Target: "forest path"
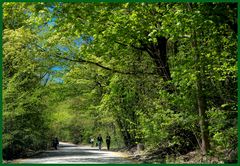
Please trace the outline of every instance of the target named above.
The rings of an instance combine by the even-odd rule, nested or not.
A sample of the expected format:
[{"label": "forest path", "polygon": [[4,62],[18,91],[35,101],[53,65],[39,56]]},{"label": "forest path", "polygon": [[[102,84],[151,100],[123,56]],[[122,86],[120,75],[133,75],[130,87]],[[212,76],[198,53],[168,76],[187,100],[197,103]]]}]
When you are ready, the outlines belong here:
[{"label": "forest path", "polygon": [[69,164],[73,163],[78,164],[112,164],[110,163],[117,164],[130,164],[137,163],[127,158],[123,153],[108,151],[107,150],[103,148],[103,150],[99,151],[97,147],[83,146],[78,146],[70,143],[66,143],[60,142],[58,150],[49,150],[27,159],[19,159],[14,161],[14,163],[24,163],[45,164],[47,163],[52,164],[50,163],[59,164]]}]

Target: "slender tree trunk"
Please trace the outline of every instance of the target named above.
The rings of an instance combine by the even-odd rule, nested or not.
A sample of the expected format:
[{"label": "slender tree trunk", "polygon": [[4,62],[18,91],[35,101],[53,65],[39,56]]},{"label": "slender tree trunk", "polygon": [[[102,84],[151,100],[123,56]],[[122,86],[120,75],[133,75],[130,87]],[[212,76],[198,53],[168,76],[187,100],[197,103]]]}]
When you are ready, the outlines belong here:
[{"label": "slender tree trunk", "polygon": [[[197,100],[197,104],[198,112],[200,120],[199,121],[201,136],[201,150],[204,155],[207,153],[210,148],[209,136],[208,125],[206,114],[206,103],[203,88],[203,83],[204,73],[203,62],[200,58],[198,47],[197,39],[197,35],[195,30],[194,29],[192,33],[193,37],[192,46],[194,50],[195,56],[195,60],[197,76],[197,80],[196,84],[197,84],[196,88],[197,96],[196,95]],[[191,3],[187,3],[188,8],[191,13],[193,11],[193,7]],[[193,29],[195,28],[193,27],[192,27]]]},{"label": "slender tree trunk", "polygon": [[200,76],[197,81],[197,97],[198,111],[200,119],[199,124],[200,124],[201,138],[201,150],[204,155],[205,155],[210,148],[209,136],[208,125],[206,114],[206,102],[204,98],[202,85],[202,81],[201,76]]},{"label": "slender tree trunk", "polygon": [[195,50],[195,59],[197,75],[197,85],[196,89],[197,93],[197,106],[200,120],[199,122],[201,134],[201,150],[204,155],[207,153],[210,148],[209,136],[208,125],[206,114],[206,102],[203,89],[204,67],[203,69],[203,66],[202,61],[201,61],[198,49],[196,37],[196,33],[194,30],[193,35],[193,41],[192,45]]}]

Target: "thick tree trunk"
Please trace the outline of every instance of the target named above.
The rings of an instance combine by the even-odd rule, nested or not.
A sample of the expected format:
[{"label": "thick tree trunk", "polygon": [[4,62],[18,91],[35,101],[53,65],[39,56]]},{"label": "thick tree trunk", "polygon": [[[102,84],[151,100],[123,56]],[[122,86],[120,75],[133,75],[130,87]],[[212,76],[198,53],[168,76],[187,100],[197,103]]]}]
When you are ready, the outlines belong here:
[{"label": "thick tree trunk", "polygon": [[172,80],[170,71],[168,63],[167,52],[167,38],[165,37],[159,36],[161,37],[157,37],[157,43],[146,44],[144,45],[143,43],[143,47],[146,52],[147,50],[147,52],[153,60],[154,64],[155,62],[157,72],[166,84],[167,83],[164,88],[167,92],[172,93],[174,93],[173,92],[175,88],[172,83],[167,82]]},{"label": "thick tree trunk", "polygon": [[148,52],[153,59],[156,65],[157,69],[157,71],[161,77],[162,77],[165,82],[171,80],[171,76],[169,66],[167,60],[167,39],[164,37],[158,37],[157,40],[158,41],[157,44],[151,44],[149,48],[150,51]]},{"label": "thick tree trunk", "polygon": [[123,123],[125,123],[121,121],[119,117],[117,120],[117,122],[121,130],[121,134],[122,134],[125,146],[129,147],[131,145],[132,141],[131,140],[131,136],[126,127]]}]

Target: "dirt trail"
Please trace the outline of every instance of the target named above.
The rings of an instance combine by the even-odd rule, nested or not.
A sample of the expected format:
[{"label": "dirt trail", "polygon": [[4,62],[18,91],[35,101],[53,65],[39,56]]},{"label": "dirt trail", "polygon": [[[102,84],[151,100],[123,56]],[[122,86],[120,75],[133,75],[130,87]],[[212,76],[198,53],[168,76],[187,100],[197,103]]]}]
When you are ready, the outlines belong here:
[{"label": "dirt trail", "polygon": [[78,146],[70,143],[66,143],[60,142],[60,144],[58,150],[52,150],[46,151],[35,156],[31,158],[14,160],[14,163],[23,163],[42,164],[51,163],[68,164],[72,163],[79,164],[112,164],[110,163],[117,164],[132,164],[137,163],[127,158],[126,157],[123,153],[108,151],[104,149],[100,151],[96,147],[84,146]]}]

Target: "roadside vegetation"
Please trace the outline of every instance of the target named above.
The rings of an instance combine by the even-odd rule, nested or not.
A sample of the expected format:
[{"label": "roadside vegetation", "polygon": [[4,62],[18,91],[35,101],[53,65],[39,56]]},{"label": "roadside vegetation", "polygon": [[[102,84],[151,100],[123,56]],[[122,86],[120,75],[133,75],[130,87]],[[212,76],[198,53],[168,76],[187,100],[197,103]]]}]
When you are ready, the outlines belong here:
[{"label": "roadside vegetation", "polygon": [[3,112],[3,159],[11,159],[19,157],[29,152],[42,150],[50,148],[52,138],[57,137],[62,141],[72,142],[77,144],[88,143],[90,137],[97,137],[100,132],[105,140],[107,133],[113,138],[111,147],[133,149],[140,144],[144,145],[146,153],[152,156],[156,156],[157,162],[178,162],[177,158],[183,155],[196,153],[204,159],[195,162],[211,163],[209,157],[217,158],[217,162],[237,162],[237,156],[237,13],[237,3],[40,3],[4,2],[3,7]]}]

